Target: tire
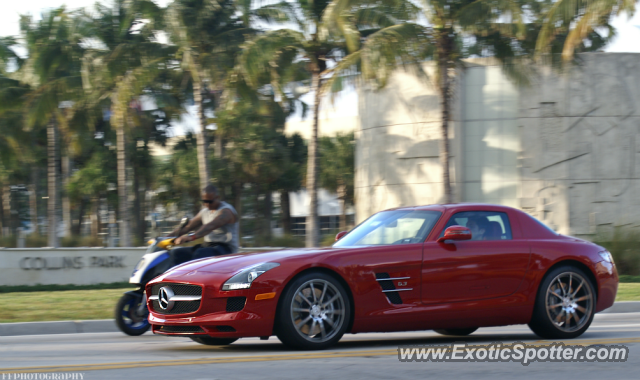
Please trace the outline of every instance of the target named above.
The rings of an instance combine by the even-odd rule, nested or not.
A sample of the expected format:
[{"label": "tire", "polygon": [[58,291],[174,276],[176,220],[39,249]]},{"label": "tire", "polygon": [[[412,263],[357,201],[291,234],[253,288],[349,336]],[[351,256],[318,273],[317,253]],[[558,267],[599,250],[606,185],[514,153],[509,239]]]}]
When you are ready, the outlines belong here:
[{"label": "tire", "polygon": [[337,279],[330,275],[319,272],[310,272],[296,279],[288,285],[282,297],[277,311],[275,329],[277,337],[286,345],[297,349],[312,350],[325,349],[337,343],[346,331],[350,320],[351,306],[347,292]]},{"label": "tire", "polygon": [[130,294],[124,294],[119,300],[115,308],[115,320],[119,329],[126,334],[132,336],[138,336],[143,334],[149,330],[150,326],[148,319],[148,310],[145,304],[144,313],[140,314],[137,312],[140,305],[143,300],[143,296],[137,297]]},{"label": "tire", "polygon": [[478,330],[477,326],[472,328],[450,329],[438,329],[432,330],[435,332],[442,335],[449,336],[466,336],[471,334],[477,330]]},{"label": "tire", "polygon": [[595,313],[596,297],[594,286],[588,276],[581,269],[571,266],[561,266],[547,273],[540,285],[536,299],[532,317],[529,327],[538,336],[545,339],[569,339],[578,337],[586,331],[592,322]]},{"label": "tire", "polygon": [[205,345],[218,346],[229,345],[234,342],[240,338],[217,338],[204,335],[198,336],[192,336],[189,338],[195,342]]}]

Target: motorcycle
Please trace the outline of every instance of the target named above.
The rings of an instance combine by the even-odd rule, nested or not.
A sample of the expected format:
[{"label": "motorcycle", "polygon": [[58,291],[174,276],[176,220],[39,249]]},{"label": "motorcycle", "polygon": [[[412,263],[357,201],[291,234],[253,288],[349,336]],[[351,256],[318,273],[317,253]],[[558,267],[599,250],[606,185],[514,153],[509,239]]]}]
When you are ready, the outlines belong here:
[{"label": "motorcycle", "polygon": [[[169,251],[175,245],[174,241],[176,237],[159,237],[149,240],[149,245],[145,253],[134,269],[129,280],[130,283],[137,286],[136,290],[125,292],[116,304],[115,311],[115,320],[119,329],[126,334],[132,336],[138,336],[143,334],[150,329],[150,325],[148,319],[149,312],[147,306],[145,287],[149,281],[165,272],[176,265]],[[202,238],[188,243],[183,244],[180,246],[194,246],[202,242]],[[183,218],[181,222],[181,229],[189,222],[189,218]]]}]

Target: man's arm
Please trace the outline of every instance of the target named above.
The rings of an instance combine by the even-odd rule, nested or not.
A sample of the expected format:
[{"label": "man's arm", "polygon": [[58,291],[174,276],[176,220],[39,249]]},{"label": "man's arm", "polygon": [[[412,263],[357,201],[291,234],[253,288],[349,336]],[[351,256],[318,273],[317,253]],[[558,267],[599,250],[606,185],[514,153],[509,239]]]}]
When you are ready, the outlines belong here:
[{"label": "man's arm", "polygon": [[172,231],[170,235],[168,236],[179,236],[183,235],[183,234],[196,229],[202,225],[202,222],[200,214],[197,214],[185,227],[181,228],[179,227]]},{"label": "man's arm", "polygon": [[199,229],[195,233],[192,237],[181,236],[175,240],[175,244],[180,244],[190,239],[194,240],[206,236],[210,232],[227,224],[231,224],[237,222],[237,217],[230,209],[226,208],[221,210],[220,214],[209,223],[205,224]]}]

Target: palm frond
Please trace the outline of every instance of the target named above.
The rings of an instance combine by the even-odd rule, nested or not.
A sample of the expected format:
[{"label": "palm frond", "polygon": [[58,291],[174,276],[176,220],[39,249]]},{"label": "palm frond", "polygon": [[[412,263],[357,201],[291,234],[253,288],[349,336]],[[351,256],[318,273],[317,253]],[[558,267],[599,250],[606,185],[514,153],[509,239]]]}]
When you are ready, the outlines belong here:
[{"label": "palm frond", "polygon": [[412,23],[405,23],[385,28],[371,35],[363,45],[361,59],[361,73],[364,80],[373,81],[378,88],[384,87],[394,70],[401,67],[414,72],[419,78],[427,79],[426,74],[422,68],[421,64],[427,57],[429,47],[433,45],[430,36],[429,29],[421,25]]}]

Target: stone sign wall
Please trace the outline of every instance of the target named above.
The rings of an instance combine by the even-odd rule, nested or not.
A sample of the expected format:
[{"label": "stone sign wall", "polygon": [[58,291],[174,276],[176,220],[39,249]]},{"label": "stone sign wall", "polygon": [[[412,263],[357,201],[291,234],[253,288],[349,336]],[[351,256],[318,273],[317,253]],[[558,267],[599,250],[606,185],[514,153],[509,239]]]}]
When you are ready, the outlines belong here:
[{"label": "stone sign wall", "polygon": [[144,254],[146,248],[61,248],[57,249],[43,248],[35,248],[31,249],[0,249],[0,286],[64,284],[84,285],[104,283],[127,282],[135,266]]}]

